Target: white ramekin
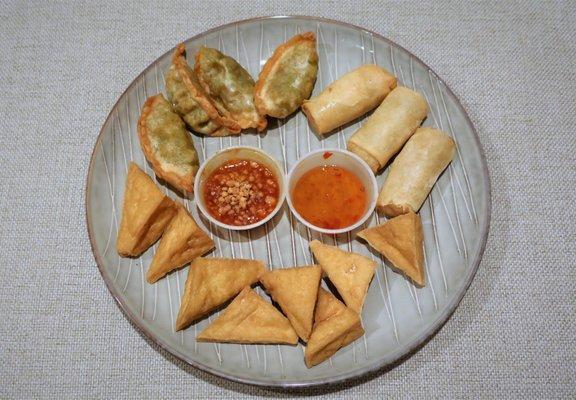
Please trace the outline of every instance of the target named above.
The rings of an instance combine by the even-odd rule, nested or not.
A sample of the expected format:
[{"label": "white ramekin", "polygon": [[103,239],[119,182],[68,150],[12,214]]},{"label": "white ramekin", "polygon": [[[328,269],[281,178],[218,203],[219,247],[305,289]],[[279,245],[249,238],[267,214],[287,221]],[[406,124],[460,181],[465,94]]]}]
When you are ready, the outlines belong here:
[{"label": "white ramekin", "polygon": [[[374,174],[366,163],[356,155],[348,151],[339,149],[326,148],[314,151],[302,158],[293,166],[288,175],[287,194],[287,199],[289,207],[292,212],[302,224],[316,231],[329,234],[338,234],[347,232],[356,228],[366,221],[375,209],[378,193],[377,183]],[[305,173],[314,168],[326,165],[332,165],[344,168],[357,176],[364,186],[367,192],[367,205],[363,215],[357,222],[350,226],[339,229],[328,229],[315,226],[303,218],[296,210],[292,202],[292,192],[296,183]],[[324,158],[327,153],[332,153],[329,157]]]},{"label": "white ramekin", "polygon": [[[204,162],[200,167],[196,175],[194,185],[194,194],[197,206],[205,217],[215,225],[224,229],[237,230],[247,230],[255,228],[262,225],[272,218],[281,208],[284,202],[286,194],[285,174],[277,161],[262,150],[254,147],[246,146],[236,146],[218,151]],[[203,189],[205,181],[213,171],[224,163],[233,159],[247,159],[256,161],[264,165],[275,175],[279,186],[279,196],[277,204],[273,211],[267,215],[264,219],[252,224],[239,226],[226,224],[219,221],[210,214],[205,206]]]}]

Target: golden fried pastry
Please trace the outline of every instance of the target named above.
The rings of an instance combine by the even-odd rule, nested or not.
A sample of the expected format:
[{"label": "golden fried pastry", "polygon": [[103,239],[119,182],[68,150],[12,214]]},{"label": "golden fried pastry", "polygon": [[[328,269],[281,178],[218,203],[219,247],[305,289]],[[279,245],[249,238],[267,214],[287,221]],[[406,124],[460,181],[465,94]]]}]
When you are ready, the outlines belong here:
[{"label": "golden fried pastry", "polygon": [[358,233],[357,235],[368,242],[368,244],[387,258],[395,267],[401,271],[419,286],[424,286],[423,251],[423,232],[421,220],[419,216],[412,212],[393,218],[378,226],[366,229]]},{"label": "golden fried pastry", "polygon": [[347,73],[331,84],[320,94],[303,103],[302,109],[312,127],[318,134],[323,135],[361,116],[379,105],[392,89],[396,87],[397,82],[396,78],[384,69],[376,65],[368,64]]},{"label": "golden fried pastry", "polygon": [[197,341],[206,342],[241,343],[246,344],[290,344],[295,345],[298,341],[298,337],[288,320],[274,306],[263,299],[249,287],[245,287],[242,291],[218,317],[197,336]]},{"label": "golden fried pastry", "polygon": [[126,179],[121,222],[117,240],[117,248],[118,254],[124,257],[137,257],[157,241],[176,212],[176,205],[171,199],[162,193],[149,176],[142,171],[135,163],[131,162]]},{"label": "golden fried pastry", "polygon": [[416,213],[424,202],[441,173],[449,164],[453,158],[455,150],[455,142],[451,137],[439,130],[431,128],[419,128],[416,132],[408,141],[400,153],[393,162],[377,200],[377,209],[386,215],[391,217],[411,211]]},{"label": "golden fried pastry", "polygon": [[198,156],[191,137],[179,115],[174,112],[170,104],[162,95],[158,94],[147,99],[143,107],[138,123],[138,132],[141,146],[146,158],[151,164],[157,176],[163,179],[186,196],[193,191],[194,178],[199,166]]},{"label": "golden fried pastry", "polygon": [[204,254],[214,248],[214,242],[196,223],[188,211],[182,205],[178,205],[178,210],[168,226],[161,239],[146,276],[148,282],[153,283],[164,277],[168,273],[190,262],[194,259]]},{"label": "golden fried pastry", "polygon": [[320,288],[318,295],[314,320],[314,326],[305,350],[305,362],[308,368],[321,363],[333,355],[341,348],[346,346],[363,335],[364,331],[358,314],[346,306],[330,293],[324,289]]},{"label": "golden fried pastry", "polygon": [[359,314],[361,314],[367,291],[376,269],[377,263],[367,257],[354,253],[345,251],[333,246],[326,245],[317,240],[313,240],[309,245],[316,259],[330,280],[334,285],[347,306]]},{"label": "golden fried pastry", "polygon": [[267,122],[266,118],[257,113],[254,103],[254,81],[248,72],[234,59],[213,48],[201,47],[197,54],[194,71],[205,91],[209,94],[220,114],[237,122],[242,129],[255,128],[260,131],[266,128]]},{"label": "golden fried pastry", "polygon": [[176,331],[186,328],[192,323],[229,300],[241,291],[244,287],[249,286],[258,281],[258,277],[265,271],[264,265],[261,261],[242,259],[207,258],[197,258],[191,263],[176,323]]},{"label": "golden fried pastry", "polygon": [[296,111],[311,94],[316,80],[318,68],[318,55],[316,49],[316,35],[312,32],[306,32],[295,36],[288,41],[277,47],[273,54],[267,61],[260,74],[254,90],[254,100],[257,111],[262,115],[268,115],[278,118],[284,118]]},{"label": "golden fried pastry", "polygon": [[298,267],[269,271],[265,273],[260,277],[260,281],[264,286],[266,290],[279,305],[284,313],[288,318],[298,335],[302,340],[307,341],[312,329],[313,317],[317,294],[321,276],[321,267],[316,265],[314,266]]},{"label": "golden fried pastry", "polygon": [[185,58],[185,48],[183,44],[179,44],[174,53],[171,65],[166,76],[166,89],[169,99],[172,104],[174,109],[183,119],[192,130],[199,133],[215,137],[240,133],[240,126],[232,119],[221,116],[206,92],[204,91],[195,74],[188,64]]},{"label": "golden fried pastry", "polygon": [[422,95],[405,87],[400,86],[391,91],[381,104],[368,119],[350,138],[347,146],[348,150],[355,153],[365,161],[375,173],[386,165],[393,156],[398,153],[404,144],[414,133],[428,113],[428,105]]}]

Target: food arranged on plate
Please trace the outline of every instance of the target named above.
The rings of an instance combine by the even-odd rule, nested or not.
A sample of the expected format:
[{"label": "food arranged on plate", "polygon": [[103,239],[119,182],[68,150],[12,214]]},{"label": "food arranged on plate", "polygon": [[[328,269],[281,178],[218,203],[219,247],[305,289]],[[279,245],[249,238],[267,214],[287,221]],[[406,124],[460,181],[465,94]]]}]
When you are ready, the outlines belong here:
[{"label": "food arranged on plate", "polygon": [[204,203],[210,214],[219,221],[229,225],[249,225],[260,221],[274,210],[279,199],[279,185],[273,172],[257,161],[246,159],[232,159],[221,165],[210,174],[204,184]]},{"label": "food arranged on plate", "polygon": [[397,79],[386,70],[376,65],[368,64],[349,72],[331,84],[318,95],[304,102],[302,109],[307,117],[312,128],[320,135],[324,135],[358,118],[378,106],[382,101],[397,85]]},{"label": "food arranged on plate", "polygon": [[416,92],[400,86],[391,91],[380,105],[361,127],[351,137],[348,142],[348,150],[356,154],[366,162],[375,173],[382,169],[394,155],[398,152],[427,116],[428,106],[423,96]]},{"label": "food arranged on plate", "polygon": [[[334,234],[353,231],[376,210],[390,219],[355,233],[390,263],[394,269],[419,287],[425,286],[423,227],[418,211],[455,154],[454,139],[439,130],[420,126],[430,110],[423,95],[397,84],[397,78],[380,66],[367,64],[346,73],[310,100],[319,68],[315,33],[300,33],[278,47],[265,64],[256,82],[238,61],[216,49],[201,47],[195,55],[193,68],[187,63],[185,46],[178,44],[165,77],[167,98],[160,93],[146,99],[137,125],[141,148],[156,175],[187,198],[193,194],[198,207],[210,222],[226,229],[250,229],[266,222],[281,208],[287,190],[290,209],[302,223],[319,232]],[[269,269],[259,260],[203,257],[216,246],[210,236],[200,228],[188,210],[178,201],[172,200],[135,164],[131,162],[126,180],[121,223],[117,240],[117,252],[124,257],[138,257],[160,239],[146,276],[151,285],[175,270],[190,264],[174,330],[183,330],[221,307],[223,311],[195,338],[201,342],[296,345],[300,339],[305,344],[304,361],[308,368],[321,363],[363,335],[362,309],[378,264],[374,259],[315,240],[309,240],[310,251],[318,265]],[[288,191],[284,186],[284,173],[276,161],[260,149],[245,147],[231,148],[215,153],[201,165],[188,129],[198,134],[215,137],[238,134],[249,128],[264,133],[269,118],[286,118],[301,108],[319,139],[372,110],[376,110],[348,140],[347,151],[336,149],[310,153],[295,165],[289,175]],[[375,176],[395,157],[379,195]],[[260,284],[272,302],[252,289]]]},{"label": "food arranged on plate", "polygon": [[175,113],[170,104],[161,93],[147,99],[143,107],[141,115],[138,121],[138,133],[142,150],[146,158],[151,165],[156,175],[167,182],[184,195],[192,193],[194,178],[199,166],[199,159],[191,137],[186,129],[185,124],[179,115]]},{"label": "food arranged on plate", "polygon": [[267,115],[278,118],[284,118],[295,112],[311,94],[316,80],[318,68],[318,55],[316,49],[316,35],[310,31],[296,36],[277,48],[264,66],[260,74],[254,90],[254,99],[257,110],[262,115]]}]

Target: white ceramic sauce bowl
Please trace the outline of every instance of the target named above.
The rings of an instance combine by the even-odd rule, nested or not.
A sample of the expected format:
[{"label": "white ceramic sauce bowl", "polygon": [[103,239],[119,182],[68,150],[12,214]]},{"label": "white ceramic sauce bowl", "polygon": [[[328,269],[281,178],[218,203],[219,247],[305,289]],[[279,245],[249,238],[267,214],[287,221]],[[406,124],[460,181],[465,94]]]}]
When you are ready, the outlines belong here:
[{"label": "white ceramic sauce bowl", "polygon": [[[262,150],[254,147],[246,146],[236,146],[218,151],[204,162],[200,167],[196,175],[194,185],[194,194],[197,206],[205,217],[216,226],[226,229],[235,230],[247,230],[255,228],[262,225],[272,218],[281,208],[284,202],[286,194],[285,174],[278,162]],[[277,180],[279,188],[279,194],[278,201],[275,208],[266,217],[259,221],[252,224],[239,226],[226,224],[213,217],[209,212],[205,204],[204,191],[204,184],[206,180],[212,172],[223,164],[233,159],[246,159],[255,161],[267,167],[275,176]]]},{"label": "white ceramic sauce bowl", "polygon": [[[356,228],[366,221],[375,208],[378,195],[377,183],[374,174],[366,163],[356,155],[348,151],[334,148],[327,148],[314,151],[302,158],[293,166],[288,175],[288,180],[287,199],[290,209],[300,222],[311,229],[320,232],[330,234],[338,234],[347,232]],[[292,202],[292,193],[296,184],[305,173],[314,168],[329,165],[333,165],[346,169],[355,175],[365,187],[367,196],[367,203],[366,208],[361,218],[355,223],[347,227],[336,229],[328,229],[319,227],[312,224],[302,217],[295,208]],[[329,157],[325,158],[325,153],[332,153]]]}]

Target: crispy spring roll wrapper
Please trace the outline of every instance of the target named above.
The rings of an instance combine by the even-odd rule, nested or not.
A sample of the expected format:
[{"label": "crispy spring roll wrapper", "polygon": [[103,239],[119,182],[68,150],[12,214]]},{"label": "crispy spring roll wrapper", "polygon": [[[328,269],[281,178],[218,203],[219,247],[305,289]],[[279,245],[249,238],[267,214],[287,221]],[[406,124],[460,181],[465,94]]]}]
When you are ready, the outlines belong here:
[{"label": "crispy spring roll wrapper", "polygon": [[455,143],[451,137],[439,130],[431,128],[419,128],[406,144],[391,166],[389,174],[384,183],[377,202],[377,209],[390,218],[410,211],[415,212],[419,210],[439,176],[452,160],[455,150]]},{"label": "crispy spring roll wrapper", "polygon": [[375,173],[386,165],[391,158],[401,149],[404,144],[414,133],[428,113],[428,105],[422,95],[405,87],[398,86],[388,95],[363,126],[356,131],[350,138],[347,146],[348,150],[355,153],[365,161]]},{"label": "crispy spring roll wrapper", "polygon": [[385,69],[373,64],[367,64],[347,73],[331,84],[320,94],[304,102],[302,108],[314,130],[321,135],[329,132],[361,116],[379,105],[386,96],[396,87],[397,79]]}]

